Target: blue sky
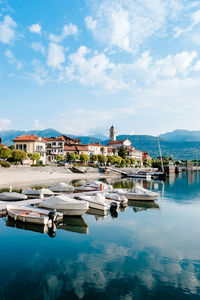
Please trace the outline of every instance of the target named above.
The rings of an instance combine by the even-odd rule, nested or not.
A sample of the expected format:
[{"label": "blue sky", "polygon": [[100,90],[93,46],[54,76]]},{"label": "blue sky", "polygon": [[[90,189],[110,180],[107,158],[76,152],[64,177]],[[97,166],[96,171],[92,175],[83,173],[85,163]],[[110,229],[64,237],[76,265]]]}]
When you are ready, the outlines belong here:
[{"label": "blue sky", "polygon": [[156,134],[177,129],[200,130],[200,2],[188,0],[100,0],[30,0],[26,1],[22,0],[9,1],[3,0],[0,5],[0,129],[42,129],[51,127],[66,133],[85,135],[99,133],[108,134],[108,128],[114,123],[118,134]]}]

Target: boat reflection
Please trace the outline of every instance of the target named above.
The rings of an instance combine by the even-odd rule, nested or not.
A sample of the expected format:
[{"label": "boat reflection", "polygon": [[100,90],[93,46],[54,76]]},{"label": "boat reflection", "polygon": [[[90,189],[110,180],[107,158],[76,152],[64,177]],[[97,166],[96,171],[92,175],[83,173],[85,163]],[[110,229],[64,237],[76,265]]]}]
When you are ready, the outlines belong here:
[{"label": "boat reflection", "polygon": [[134,209],[133,210],[135,213],[148,210],[152,209],[159,210],[160,208],[160,206],[156,203],[152,201],[144,202],[146,201],[130,201],[129,199],[128,206],[130,206]]},{"label": "boat reflection", "polygon": [[44,234],[48,234],[51,237],[55,237],[56,235],[55,230],[56,232],[56,227],[54,223],[54,225],[50,227],[47,225],[41,225],[37,224],[25,223],[18,221],[16,221],[8,217],[6,222],[6,226],[11,227],[13,227],[19,229],[31,231],[40,233]]},{"label": "boat reflection", "polygon": [[89,230],[88,229],[88,225],[84,220],[82,217],[75,217],[65,216],[63,220],[63,222],[58,225],[57,229],[61,229],[67,231],[79,233],[84,234],[88,234]]}]

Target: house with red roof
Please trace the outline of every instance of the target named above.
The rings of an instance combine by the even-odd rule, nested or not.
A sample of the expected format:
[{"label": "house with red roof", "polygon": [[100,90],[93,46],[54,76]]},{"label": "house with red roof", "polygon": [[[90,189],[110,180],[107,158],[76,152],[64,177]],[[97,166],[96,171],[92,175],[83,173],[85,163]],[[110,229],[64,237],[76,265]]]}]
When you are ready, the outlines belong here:
[{"label": "house with red roof", "polygon": [[36,136],[38,135],[24,135],[17,137],[14,139],[13,140],[15,148],[16,149],[25,151],[27,153],[39,153],[40,155],[40,159],[41,163],[45,164],[46,162],[46,141],[41,137]]}]

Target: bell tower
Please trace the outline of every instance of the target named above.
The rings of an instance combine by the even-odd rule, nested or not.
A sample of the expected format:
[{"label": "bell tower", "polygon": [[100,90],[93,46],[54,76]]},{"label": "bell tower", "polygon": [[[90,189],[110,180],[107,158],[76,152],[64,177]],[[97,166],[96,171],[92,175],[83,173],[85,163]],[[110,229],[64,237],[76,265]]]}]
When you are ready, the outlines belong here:
[{"label": "bell tower", "polygon": [[116,132],[113,125],[112,126],[110,129],[110,141],[116,141]]}]

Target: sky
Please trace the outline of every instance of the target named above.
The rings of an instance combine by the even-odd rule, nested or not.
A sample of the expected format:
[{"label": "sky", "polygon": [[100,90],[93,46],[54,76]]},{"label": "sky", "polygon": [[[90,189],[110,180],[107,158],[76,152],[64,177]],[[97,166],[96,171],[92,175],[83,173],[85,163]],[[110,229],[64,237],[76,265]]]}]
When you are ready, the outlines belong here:
[{"label": "sky", "polygon": [[108,135],[108,130],[113,123],[118,134],[150,134],[155,135],[176,129],[200,130],[200,2],[191,0],[51,0],[0,0],[0,130],[16,129],[23,130],[53,128],[67,134],[82,135],[92,135],[99,133]]}]

